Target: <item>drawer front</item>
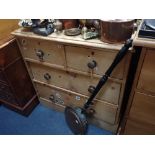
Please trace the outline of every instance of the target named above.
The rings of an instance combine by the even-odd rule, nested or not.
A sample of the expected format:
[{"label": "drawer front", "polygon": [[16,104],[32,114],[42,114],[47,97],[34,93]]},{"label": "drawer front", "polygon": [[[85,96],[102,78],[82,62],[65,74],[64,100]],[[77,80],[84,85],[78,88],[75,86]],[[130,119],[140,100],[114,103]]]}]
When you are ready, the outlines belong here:
[{"label": "drawer front", "polygon": [[155,51],[153,50],[147,50],[147,51],[144,61],[141,71],[138,84],[138,89],[145,90],[151,92],[155,94]]},{"label": "drawer front", "polygon": [[131,110],[130,111],[129,117],[135,120],[136,120],[146,123],[144,122],[155,125],[155,97],[146,95],[141,93],[135,93],[133,101]]},{"label": "drawer front", "polygon": [[8,86],[4,84],[0,83],[0,91],[5,92],[9,94],[11,94],[12,93],[9,87],[10,86]]},{"label": "drawer front", "polygon": [[65,59],[64,48],[62,44],[57,43],[49,41],[39,40],[31,39],[22,38],[18,39],[23,55],[25,58],[29,58],[33,59],[38,60],[41,62],[45,62],[50,63],[55,65],[64,66],[65,66]]},{"label": "drawer front", "polygon": [[[98,78],[94,78],[92,79],[89,77],[82,75],[81,75],[74,73],[57,70],[37,64],[31,63],[31,68],[34,78],[35,79],[40,81],[43,82],[60,87],[88,96],[90,96],[93,90],[97,84],[99,80]],[[121,86],[122,85],[117,83],[110,80],[108,80],[106,84],[103,87],[98,94],[96,98],[98,99],[107,101],[114,104],[118,104]]]},{"label": "drawer front", "polygon": [[[65,47],[67,63],[67,67],[72,69],[79,70],[85,72],[92,72],[99,75],[103,75],[105,72],[109,67],[113,61],[118,51],[111,51],[106,49],[102,50],[97,50],[85,48],[69,46],[67,46]],[[114,70],[112,76],[113,77],[120,79],[123,79],[124,72],[126,59],[125,57],[120,63]]]},{"label": "drawer front", "polygon": [[129,135],[154,135],[155,133],[155,125],[149,124],[142,122],[128,119],[126,125],[125,129],[124,134]]},{"label": "drawer front", "polygon": [[18,105],[17,101],[16,100],[13,96],[14,95],[12,95],[0,90],[0,101],[3,102],[8,102],[10,104]]},{"label": "drawer front", "polygon": [[[65,92],[61,90],[38,84],[36,84],[37,89],[39,93],[40,97],[44,98],[50,101],[52,102],[50,103],[62,105],[64,106],[69,105],[75,107],[83,107],[83,106],[87,99],[88,98],[80,95],[76,95],[69,92]],[[105,102],[96,101],[95,99],[94,104],[92,107],[95,111],[94,117],[97,119],[99,119],[109,123],[113,124],[115,123],[115,119],[117,110],[117,106],[112,105]]]}]

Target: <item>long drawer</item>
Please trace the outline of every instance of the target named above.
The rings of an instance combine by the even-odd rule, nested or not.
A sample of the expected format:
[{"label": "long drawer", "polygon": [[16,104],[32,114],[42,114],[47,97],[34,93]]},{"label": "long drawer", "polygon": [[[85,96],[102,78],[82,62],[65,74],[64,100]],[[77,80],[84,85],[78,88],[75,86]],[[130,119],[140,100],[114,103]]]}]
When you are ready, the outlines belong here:
[{"label": "long drawer", "polygon": [[38,60],[41,62],[44,62],[52,64],[61,66],[65,66],[65,61],[64,46],[62,44],[54,42],[42,40],[31,39],[23,38],[18,38],[18,41],[20,45],[22,52],[23,56],[26,58],[28,58]]},{"label": "long drawer", "polygon": [[[51,104],[55,104],[63,106],[69,105],[75,107],[82,107],[84,103],[85,103],[88,98],[88,97],[78,94],[72,93],[68,91],[64,91],[60,89],[53,88],[46,85],[41,85],[43,84],[36,83],[36,86],[40,97],[45,99],[51,102]],[[110,104],[106,102],[102,102],[95,100],[93,105],[92,107],[95,111],[94,117],[100,120],[102,120],[109,123],[114,124],[115,124],[115,120],[117,111],[117,106],[115,105]]]},{"label": "long drawer", "polygon": [[[91,78],[84,75],[81,75],[74,73],[58,70],[48,67],[41,65],[36,64],[34,63],[30,63],[30,68],[31,68],[34,79],[48,84],[53,85],[67,89],[75,92],[83,94],[87,96],[90,96],[99,80],[98,78]],[[107,101],[113,104],[118,104],[121,86],[122,85],[111,80],[108,80],[107,82],[98,94],[96,98],[98,99]]]},{"label": "long drawer", "polygon": [[[78,70],[85,72],[92,72],[99,75],[103,75],[105,71],[106,71],[113,61],[118,51],[114,51],[105,49],[101,50],[92,49],[80,47],[69,46],[65,46],[66,55],[67,65],[68,68]],[[112,76],[113,77],[120,79],[123,79],[125,66],[126,62],[126,58],[124,58],[120,63],[114,70]],[[95,66],[97,67],[94,67]]]}]

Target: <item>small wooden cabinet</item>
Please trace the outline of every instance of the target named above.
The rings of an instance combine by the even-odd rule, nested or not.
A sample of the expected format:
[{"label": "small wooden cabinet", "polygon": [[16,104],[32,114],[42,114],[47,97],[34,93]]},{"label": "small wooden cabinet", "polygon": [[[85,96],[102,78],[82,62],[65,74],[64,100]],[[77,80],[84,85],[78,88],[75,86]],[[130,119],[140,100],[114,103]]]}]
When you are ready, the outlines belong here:
[{"label": "small wooden cabinet", "polygon": [[[63,33],[59,34],[53,33],[47,37],[36,35],[31,32],[24,32],[24,29],[18,29],[13,33],[18,41],[19,46],[22,54],[25,60],[31,77],[39,96],[40,102],[45,105],[49,107],[60,111],[64,111],[65,106],[70,105],[74,107],[78,106],[82,107],[93,91],[90,91],[95,87],[101,77],[111,64],[122,45],[114,45],[101,42],[99,39],[94,39],[86,41],[81,38],[81,36],[74,37],[66,36]],[[119,122],[120,110],[126,82],[130,61],[132,54],[132,49],[130,49],[128,53],[125,57],[115,69],[112,75],[109,79],[105,85],[101,90],[94,101],[92,107],[95,111],[94,116],[89,121],[94,124],[102,128],[112,131],[113,133],[117,132]],[[95,65],[93,64],[95,61]]]},{"label": "small wooden cabinet", "polygon": [[32,110],[38,103],[39,102],[34,88],[32,84],[31,80],[26,68],[23,60],[21,56],[19,48],[15,39],[13,39],[5,43],[0,46],[0,101],[1,103],[9,108],[14,110],[24,115],[28,115]]}]

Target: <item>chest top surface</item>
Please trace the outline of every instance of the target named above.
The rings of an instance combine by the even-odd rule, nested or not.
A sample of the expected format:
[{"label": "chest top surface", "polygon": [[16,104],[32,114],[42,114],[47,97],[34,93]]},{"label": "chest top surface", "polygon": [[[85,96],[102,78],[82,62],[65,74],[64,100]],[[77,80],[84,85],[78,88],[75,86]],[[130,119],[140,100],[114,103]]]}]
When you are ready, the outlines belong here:
[{"label": "chest top surface", "polygon": [[[64,32],[60,33],[53,33],[48,36],[46,36],[46,37],[35,34],[32,32],[26,29],[22,28],[18,29],[11,33],[18,37],[22,37],[38,39],[46,40],[51,41],[57,42],[65,44],[67,44],[80,45],[90,47],[103,49],[116,50],[120,50],[123,45],[124,44],[111,44],[103,42],[98,38],[95,39],[85,40],[82,38],[82,35],[74,36],[68,36],[64,35]],[[131,50],[132,50],[132,48],[128,49]],[[132,37],[134,38],[134,34]]]}]

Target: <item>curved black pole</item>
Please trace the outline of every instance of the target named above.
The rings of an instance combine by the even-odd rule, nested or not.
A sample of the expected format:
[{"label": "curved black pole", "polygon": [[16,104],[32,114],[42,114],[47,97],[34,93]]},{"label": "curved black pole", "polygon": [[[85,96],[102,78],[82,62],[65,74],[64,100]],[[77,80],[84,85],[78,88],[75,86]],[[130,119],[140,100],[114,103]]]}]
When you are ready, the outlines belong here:
[{"label": "curved black pole", "polygon": [[95,97],[102,87],[106,82],[108,79],[108,78],[111,74],[113,70],[117,65],[123,58],[126,54],[128,50],[132,45],[132,41],[134,40],[130,39],[128,40],[127,40],[123,47],[122,47],[116,56],[114,60],[111,65],[102,77],[98,83],[95,89],[92,94],[88,100],[84,105],[84,109],[82,110],[86,110],[92,103],[92,101]]}]

